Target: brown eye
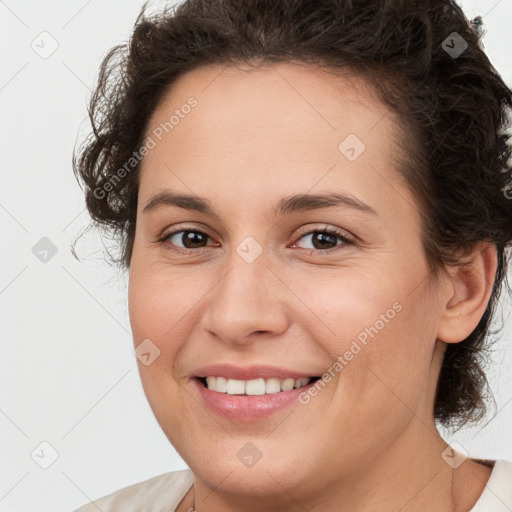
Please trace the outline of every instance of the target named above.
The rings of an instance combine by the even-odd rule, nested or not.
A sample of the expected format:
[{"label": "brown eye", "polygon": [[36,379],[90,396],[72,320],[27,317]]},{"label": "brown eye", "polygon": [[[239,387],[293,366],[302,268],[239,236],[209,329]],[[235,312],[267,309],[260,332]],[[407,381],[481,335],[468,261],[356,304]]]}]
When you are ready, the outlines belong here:
[{"label": "brown eye", "polygon": [[[311,231],[301,236],[299,240],[304,240],[309,237],[313,247],[302,247],[305,249],[310,249],[314,252],[318,251],[323,252],[327,252],[332,249],[335,249],[337,246],[350,244],[354,243],[346,237],[342,233],[335,230],[327,229],[323,230],[317,230]],[[341,239],[341,243],[337,242]]]},{"label": "brown eye", "polygon": [[168,242],[172,245],[178,248],[194,250],[192,249],[199,249],[205,247],[209,238],[208,234],[198,230],[186,230],[182,229],[167,234],[158,241],[163,244]]}]

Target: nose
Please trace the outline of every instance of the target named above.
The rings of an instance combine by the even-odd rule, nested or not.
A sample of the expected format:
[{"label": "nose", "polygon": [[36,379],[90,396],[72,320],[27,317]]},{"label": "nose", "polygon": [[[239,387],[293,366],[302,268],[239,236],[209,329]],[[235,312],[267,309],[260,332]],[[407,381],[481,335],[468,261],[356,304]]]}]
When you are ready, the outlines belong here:
[{"label": "nose", "polygon": [[263,253],[253,262],[247,263],[234,250],[227,266],[223,266],[219,281],[209,295],[209,302],[201,320],[201,327],[226,343],[234,345],[243,345],[263,336],[267,338],[276,336],[286,331],[289,321],[287,314],[286,297],[286,288],[271,268],[267,264],[267,259]]}]

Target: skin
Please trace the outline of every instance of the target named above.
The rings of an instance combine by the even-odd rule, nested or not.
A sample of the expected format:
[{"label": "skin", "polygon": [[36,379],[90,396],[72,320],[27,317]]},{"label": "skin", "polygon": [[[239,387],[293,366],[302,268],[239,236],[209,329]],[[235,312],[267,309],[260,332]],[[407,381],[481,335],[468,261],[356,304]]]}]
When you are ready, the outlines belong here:
[{"label": "skin", "polygon": [[[199,103],[145,158],[141,167],[136,233],[130,270],[129,308],[135,346],[148,337],[161,352],[150,366],[138,365],[147,398],[165,434],[194,473],[194,486],[177,509],[183,512],[194,504],[198,512],[237,511],[467,511],[476,503],[492,470],[469,459],[454,470],[440,456],[447,446],[437,431],[432,414],[435,388],[446,344],[459,342],[472,332],[485,310],[491,292],[497,257],[493,247],[481,243],[466,259],[464,267],[447,268],[436,285],[429,273],[420,237],[420,220],[414,196],[408,191],[398,171],[399,153],[395,146],[401,125],[363,80],[292,63],[278,63],[252,70],[239,66],[203,66],[184,75],[169,90],[153,114],[147,128],[148,136],[192,95]],[[306,406],[297,403],[267,419],[251,424],[223,419],[205,408],[189,377],[196,368],[216,362],[275,365],[319,376],[347,351],[357,335],[373,324],[396,302],[403,308]],[[345,192],[376,209],[378,217],[342,206],[276,216],[271,208],[280,200],[295,193]],[[142,212],[148,201],[164,188],[209,199],[217,217],[173,206]],[[161,244],[157,239],[171,231],[184,228],[208,233],[186,255],[181,234]],[[356,134],[367,148],[355,161],[349,161],[337,148],[348,134]],[[254,238],[264,251],[253,263],[247,263],[235,250],[248,235]],[[241,464],[236,452],[250,440],[263,455],[250,469]],[[312,231],[321,231],[326,227],[338,229],[356,243],[348,244],[336,238],[321,246]],[[310,254],[315,247],[326,254]]]}]

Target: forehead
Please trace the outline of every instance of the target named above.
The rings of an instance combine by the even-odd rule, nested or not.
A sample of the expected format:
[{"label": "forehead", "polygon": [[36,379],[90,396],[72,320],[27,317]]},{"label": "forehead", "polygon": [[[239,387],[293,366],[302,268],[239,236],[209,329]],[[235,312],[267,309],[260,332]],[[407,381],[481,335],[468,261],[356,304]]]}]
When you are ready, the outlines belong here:
[{"label": "forehead", "polygon": [[184,192],[204,195],[221,184],[238,193],[237,187],[252,191],[255,200],[269,197],[286,187],[288,194],[304,192],[319,184],[321,188],[334,188],[346,185],[350,191],[364,195],[370,179],[382,191],[382,173],[394,172],[393,180],[400,179],[396,171],[401,156],[396,143],[400,133],[396,117],[377,97],[368,82],[352,74],[335,73],[301,64],[280,63],[253,68],[238,66],[203,66],[181,76],[168,90],[151,116],[146,132],[156,143],[141,165],[141,194],[143,198],[158,189],[171,186]]},{"label": "forehead", "polygon": [[[234,135],[239,127],[245,128],[239,136],[266,128],[270,134],[278,130],[282,131],[281,136],[306,136],[347,132],[351,130],[363,137],[385,118],[387,118],[381,131],[396,130],[394,113],[378,99],[368,81],[350,71],[322,69],[310,65],[288,62],[284,63],[264,64],[257,67],[227,65],[212,65],[202,66],[183,75],[169,87],[148,122],[148,132],[168,122],[172,113],[179,114],[191,97],[197,101],[197,106],[188,114],[180,116],[180,121],[171,128],[173,138],[179,140],[184,125],[194,123],[194,130],[202,128],[220,138],[225,134]],[[193,118],[184,124],[185,117]]]}]

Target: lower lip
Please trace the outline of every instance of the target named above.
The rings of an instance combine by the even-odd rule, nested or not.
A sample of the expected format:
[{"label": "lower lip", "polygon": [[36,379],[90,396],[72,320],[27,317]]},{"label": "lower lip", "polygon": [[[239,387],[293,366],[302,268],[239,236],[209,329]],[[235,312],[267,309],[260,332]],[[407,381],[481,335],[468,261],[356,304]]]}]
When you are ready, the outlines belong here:
[{"label": "lower lip", "polygon": [[231,420],[235,420],[250,423],[259,421],[268,417],[275,413],[284,409],[294,403],[299,403],[298,398],[300,394],[308,390],[316,382],[311,382],[305,386],[286,391],[269,394],[248,396],[249,395],[232,395],[211,390],[204,386],[199,379],[195,378],[193,380],[205,404],[211,411]]}]

